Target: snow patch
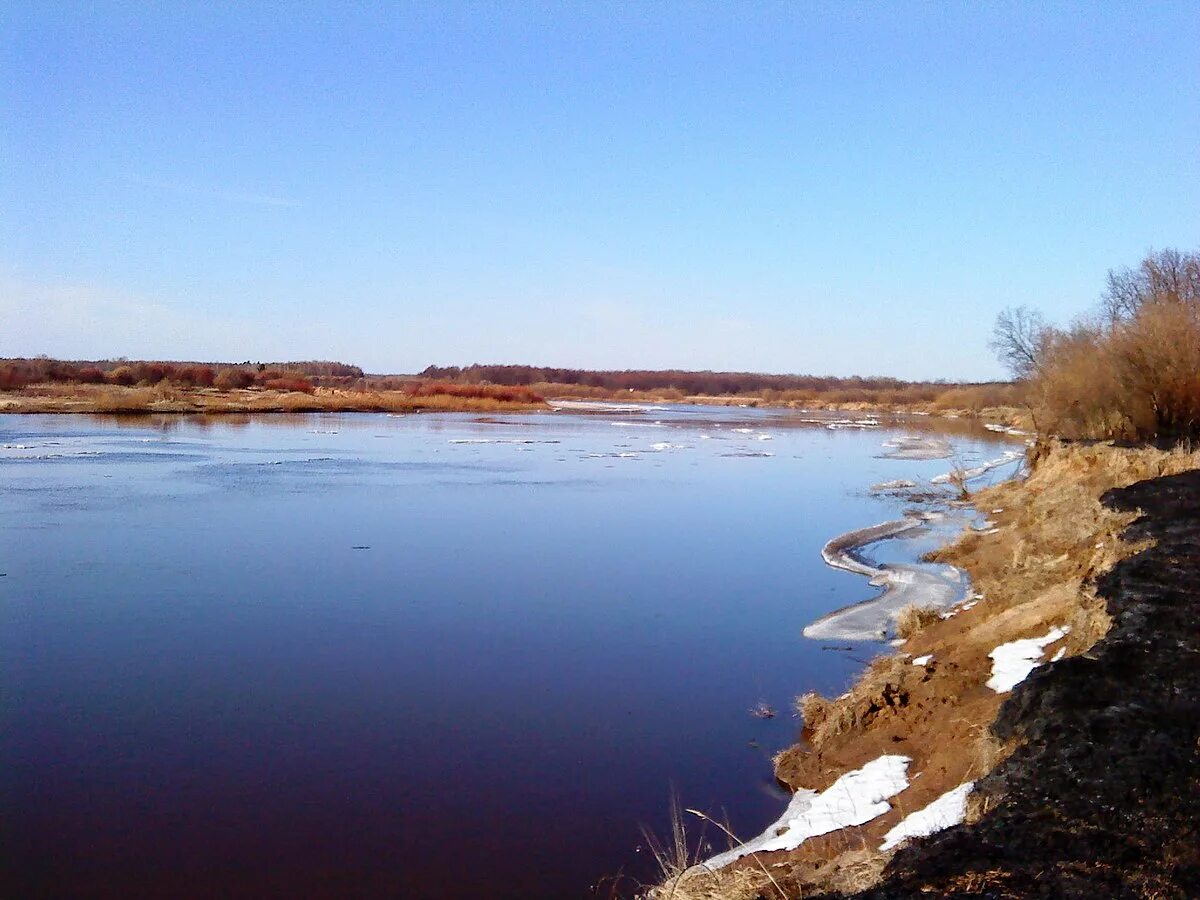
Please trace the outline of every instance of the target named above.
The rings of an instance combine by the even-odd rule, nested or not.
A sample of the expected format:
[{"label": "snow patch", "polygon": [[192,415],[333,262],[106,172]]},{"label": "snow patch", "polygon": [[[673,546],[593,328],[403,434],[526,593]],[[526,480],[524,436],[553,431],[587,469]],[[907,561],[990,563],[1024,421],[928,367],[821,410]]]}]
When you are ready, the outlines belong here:
[{"label": "snow patch", "polygon": [[932,661],[933,657],[932,655],[925,655],[913,659],[911,663],[915,666],[926,666]]},{"label": "snow patch", "polygon": [[998,693],[1004,693],[1010,691],[1028,677],[1031,672],[1042,664],[1041,659],[1047,646],[1066,636],[1070,630],[1067,626],[1052,628],[1044,637],[1024,639],[1002,644],[988,654],[993,661],[992,676],[986,683],[989,688]]},{"label": "snow patch", "polygon": [[926,837],[945,829],[962,823],[965,817],[967,799],[974,786],[974,781],[965,783],[942,795],[922,809],[910,814],[887,833],[879,850],[886,852],[907,839],[918,837]]},{"label": "snow patch", "polygon": [[883,755],[859,769],[846,773],[823,792],[802,789],[796,792],[782,816],[759,836],[735,848],[710,858],[703,864],[710,869],[722,867],[752,853],[796,849],[807,839],[845,828],[866,823],[889,811],[892,807],[886,801],[908,787],[907,769],[911,759],[905,756]]}]

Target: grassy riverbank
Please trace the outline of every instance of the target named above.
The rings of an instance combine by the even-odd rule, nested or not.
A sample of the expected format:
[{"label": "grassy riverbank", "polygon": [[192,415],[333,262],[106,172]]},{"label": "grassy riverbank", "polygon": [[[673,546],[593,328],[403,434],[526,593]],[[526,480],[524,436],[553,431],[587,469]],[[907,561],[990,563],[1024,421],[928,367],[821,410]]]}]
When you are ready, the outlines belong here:
[{"label": "grassy riverbank", "polygon": [[970,499],[993,524],[983,532],[969,532],[933,557],[968,571],[978,597],[947,618],[913,615],[903,647],[875,661],[848,692],[832,700],[808,694],[797,701],[805,726],[799,742],[776,757],[776,775],[789,788],[825,791],[840,777],[890,753],[909,758],[907,786],[888,800],[889,810],[865,823],[812,838],[791,851],[754,854],[715,872],[681,866],[650,896],[680,900],[749,900],[756,897],[809,897],[819,892],[860,892],[880,880],[896,850],[880,851],[885,835],[905,817],[969,781],[982,785],[967,798],[967,830],[1006,804],[1004,790],[986,781],[1021,745],[1021,739],[995,729],[996,720],[1024,688],[1000,692],[987,685],[994,674],[991,653],[1009,642],[1066,632],[1065,637],[1046,642],[1036,657],[1048,666],[1093,652],[1112,624],[1105,601],[1097,596],[1097,578],[1146,545],[1121,537],[1137,513],[1101,503],[1103,493],[1147,479],[1200,468],[1200,453],[1055,443],[1041,445],[1032,452],[1030,477],[983,490]]},{"label": "grassy riverbank", "polygon": [[29,385],[18,391],[0,392],[0,413],[94,413],[117,414],[160,413],[199,414],[251,413],[353,412],[471,412],[545,410],[549,408],[541,397],[531,392],[481,388],[416,391],[412,390],[345,390],[319,387],[296,391],[261,388],[220,389],[215,387],[190,387],[167,384],[140,387],[133,386],[79,384]]}]

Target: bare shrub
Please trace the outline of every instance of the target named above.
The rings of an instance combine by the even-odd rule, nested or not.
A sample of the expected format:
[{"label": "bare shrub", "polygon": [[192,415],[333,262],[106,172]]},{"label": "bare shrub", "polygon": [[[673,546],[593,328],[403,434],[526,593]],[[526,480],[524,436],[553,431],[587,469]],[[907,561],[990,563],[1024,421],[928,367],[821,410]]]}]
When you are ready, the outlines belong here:
[{"label": "bare shrub", "polygon": [[906,640],[910,639],[929,625],[941,619],[940,611],[934,607],[921,607],[911,603],[897,613],[895,630],[897,637]]},{"label": "bare shrub", "polygon": [[1005,310],[996,321],[992,347],[1015,376],[1028,384],[1028,400],[1036,426],[1041,432],[1076,438],[1112,438],[1163,440],[1200,436],[1200,254],[1167,250],[1149,254],[1136,269],[1111,272],[1097,315],[1065,330],[1047,327],[1035,313],[1025,309]]}]

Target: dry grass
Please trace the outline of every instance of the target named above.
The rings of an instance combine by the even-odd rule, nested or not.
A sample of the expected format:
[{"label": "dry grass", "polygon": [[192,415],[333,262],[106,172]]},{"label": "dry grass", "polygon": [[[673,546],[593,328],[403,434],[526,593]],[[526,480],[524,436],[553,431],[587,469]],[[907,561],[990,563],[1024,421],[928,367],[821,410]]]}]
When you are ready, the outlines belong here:
[{"label": "dry grass", "polygon": [[897,637],[906,641],[925,629],[929,625],[941,620],[941,611],[935,607],[921,607],[915,604],[910,604],[901,609],[897,615],[895,628]]},{"label": "dry grass", "polygon": [[833,700],[826,699],[812,692],[803,695],[796,700],[796,708],[804,720],[805,736],[812,747],[819,749],[844,734],[867,727],[877,718],[894,713],[903,703],[908,677],[916,671],[904,658],[892,655],[874,659],[848,692]]}]

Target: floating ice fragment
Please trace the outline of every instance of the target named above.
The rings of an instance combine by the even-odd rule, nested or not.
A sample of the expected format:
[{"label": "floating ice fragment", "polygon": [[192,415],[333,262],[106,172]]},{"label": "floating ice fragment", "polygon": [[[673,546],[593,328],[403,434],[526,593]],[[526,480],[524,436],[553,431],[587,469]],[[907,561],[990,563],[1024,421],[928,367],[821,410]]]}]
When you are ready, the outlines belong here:
[{"label": "floating ice fragment", "polygon": [[875,484],[870,487],[872,492],[899,490],[913,488],[917,487],[914,481],[903,479],[898,479],[896,480],[888,481]]},{"label": "floating ice fragment", "polygon": [[1007,451],[998,458],[988,461],[976,467],[958,471],[940,474],[930,479],[932,484],[949,484],[953,478],[958,477],[965,481],[978,478],[995,468],[1020,459],[1024,456],[1023,451]]}]

